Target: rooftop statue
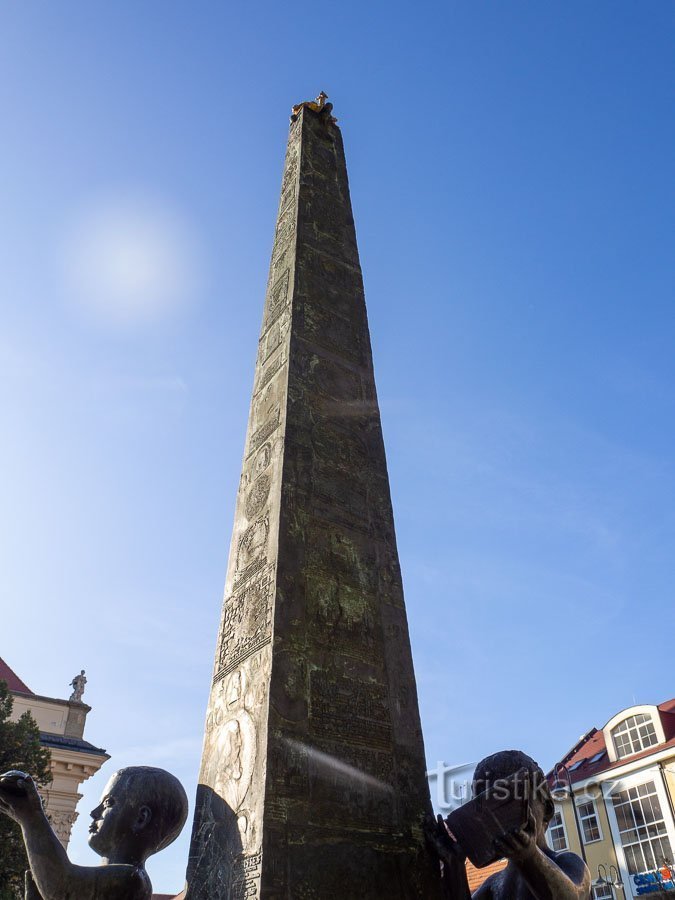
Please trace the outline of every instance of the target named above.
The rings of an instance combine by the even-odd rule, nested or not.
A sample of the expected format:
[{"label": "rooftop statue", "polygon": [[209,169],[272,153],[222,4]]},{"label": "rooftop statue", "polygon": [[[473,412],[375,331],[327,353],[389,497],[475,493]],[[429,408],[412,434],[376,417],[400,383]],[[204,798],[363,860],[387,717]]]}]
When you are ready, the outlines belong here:
[{"label": "rooftop statue", "polygon": [[152,885],[145,869],[146,860],[173,842],[181,832],[187,816],[188,802],[184,789],[175,777],[162,769],[147,767],[129,767],[116,772],[105,787],[100,803],[91,813],[89,846],[104,859],[99,867],[86,867],[72,864],[47,819],[35,783],[29,775],[15,770],[0,776],[0,810],[20,825],[31,870],[26,873],[26,900],[149,900],[152,895]]},{"label": "rooftop statue", "polygon": [[504,751],[488,757],[479,763],[475,771],[473,785],[474,800],[450,814],[447,820],[428,818],[424,824],[429,843],[442,863],[444,895],[449,900],[469,900],[470,895],[465,864],[467,856],[480,867],[500,858],[508,860],[506,868],[488,878],[473,895],[474,900],[589,900],[591,893],[590,871],[580,857],[569,851],[557,852],[548,847],[545,831],[554,813],[554,806],[546,776],[536,762],[521,751]]},{"label": "rooftop statue", "polygon": [[85,676],[85,670],[81,670],[80,674],[75,676],[70,685],[74,689],[69,699],[72,702],[82,702],[82,697],[84,693],[87,680]]}]

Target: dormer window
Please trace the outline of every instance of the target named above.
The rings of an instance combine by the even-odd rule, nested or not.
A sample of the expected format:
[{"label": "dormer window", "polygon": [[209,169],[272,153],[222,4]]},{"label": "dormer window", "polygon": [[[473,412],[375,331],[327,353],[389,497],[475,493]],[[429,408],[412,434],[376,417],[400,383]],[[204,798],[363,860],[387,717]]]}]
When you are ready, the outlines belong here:
[{"label": "dormer window", "polygon": [[618,760],[656,745],[659,741],[651,716],[646,714],[637,714],[626,719],[611,731]]}]

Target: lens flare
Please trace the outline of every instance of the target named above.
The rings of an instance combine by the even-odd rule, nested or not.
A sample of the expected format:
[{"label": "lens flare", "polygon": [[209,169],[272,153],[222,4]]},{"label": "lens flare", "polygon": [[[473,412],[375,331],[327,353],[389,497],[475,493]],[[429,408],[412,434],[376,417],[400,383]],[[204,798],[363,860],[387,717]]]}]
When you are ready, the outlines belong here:
[{"label": "lens flare", "polygon": [[68,230],[62,246],[61,259],[68,301],[76,308],[100,324],[125,328],[156,323],[172,316],[195,301],[199,291],[203,269],[199,241],[185,220],[162,202],[142,195],[126,193],[98,199],[80,214]]},{"label": "lens flare", "polygon": [[359,784],[366,788],[385,794],[393,793],[392,786],[346,763],[340,759],[303,743],[286,737],[285,742],[294,749],[308,756],[318,769],[322,769],[333,778],[341,778],[353,785]]}]

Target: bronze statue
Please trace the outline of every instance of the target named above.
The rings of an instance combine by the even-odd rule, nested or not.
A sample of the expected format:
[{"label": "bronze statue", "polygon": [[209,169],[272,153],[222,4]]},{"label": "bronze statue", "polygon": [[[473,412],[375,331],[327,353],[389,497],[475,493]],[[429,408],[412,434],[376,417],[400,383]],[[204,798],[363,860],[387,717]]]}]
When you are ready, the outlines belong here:
[{"label": "bronze statue", "polygon": [[16,771],[0,776],[0,810],[19,824],[22,831],[30,867],[26,875],[26,900],[150,900],[153,888],[145,868],[147,858],[165,848],[179,836],[187,817],[188,803],[184,788],[173,775],[161,769],[149,767],[129,767],[115,773],[104,790],[100,804],[91,813],[89,846],[104,859],[100,867],[73,866],[50,825],[35,784],[28,774]]},{"label": "bronze statue", "polygon": [[322,114],[333,124],[337,123],[337,119],[332,116],[333,103],[325,103],[329,96],[322,90],[314,101],[307,101],[297,104],[292,107],[291,122],[295,122],[302,108],[307,108],[317,113]]},{"label": "bronze statue", "polygon": [[[490,792],[518,783],[517,776],[522,775],[528,786],[525,808],[526,820],[522,826],[497,835],[494,839],[494,856],[509,860],[506,868],[488,878],[473,895],[474,900],[589,900],[591,893],[590,871],[580,857],[569,851],[555,852],[549,848],[546,839],[546,829],[554,813],[554,805],[544,773],[534,760],[520,751],[504,751],[485,758],[476,768],[473,785],[474,795],[486,796]],[[471,897],[466,872],[466,854],[461,845],[461,834],[454,835],[442,817],[438,816],[437,821],[430,817],[425,821],[425,831],[430,845],[442,863],[444,894],[450,900],[467,900]]]}]

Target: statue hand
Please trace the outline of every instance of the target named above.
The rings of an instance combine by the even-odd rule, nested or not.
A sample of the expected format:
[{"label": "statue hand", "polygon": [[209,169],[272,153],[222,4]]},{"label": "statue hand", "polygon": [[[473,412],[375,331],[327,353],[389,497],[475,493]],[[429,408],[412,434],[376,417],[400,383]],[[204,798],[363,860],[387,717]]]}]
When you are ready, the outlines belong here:
[{"label": "statue hand", "polygon": [[527,824],[523,827],[506,833],[495,839],[494,844],[496,850],[503,857],[518,863],[525,861],[536,853],[537,848],[536,839],[536,822],[530,810]]},{"label": "statue hand", "polygon": [[449,864],[458,860],[463,863],[466,857],[456,840],[449,832],[444,820],[440,814],[435,818],[427,813],[422,823],[425,836],[428,844],[442,862]]},{"label": "statue hand", "polygon": [[11,771],[0,776],[0,811],[21,825],[27,822],[35,815],[42,812],[42,802],[32,778],[24,773],[15,771]]}]

